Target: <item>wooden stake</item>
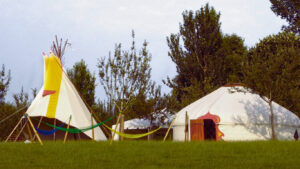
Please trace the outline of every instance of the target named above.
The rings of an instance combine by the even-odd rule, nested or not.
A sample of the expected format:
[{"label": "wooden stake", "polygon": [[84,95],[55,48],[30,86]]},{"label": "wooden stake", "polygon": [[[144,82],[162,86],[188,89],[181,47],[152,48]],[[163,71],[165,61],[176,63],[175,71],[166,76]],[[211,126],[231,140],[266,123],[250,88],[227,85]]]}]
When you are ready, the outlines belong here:
[{"label": "wooden stake", "polygon": [[[69,128],[72,117],[71,115],[70,115],[68,123],[67,130],[70,129]],[[64,139],[64,143],[65,143],[67,138],[68,132],[68,131],[66,131],[65,134]]]},{"label": "wooden stake", "polygon": [[36,130],[35,129],[33,124],[29,116],[28,115],[26,116],[32,128],[32,129],[34,132],[36,136],[37,137],[40,144],[43,145],[42,141],[39,136]]},{"label": "wooden stake", "polygon": [[169,133],[170,129],[171,129],[176,118],[176,116],[175,116],[169,127],[163,140],[164,143]]},{"label": "wooden stake", "polygon": [[[124,133],[124,114],[121,115],[120,124],[120,132],[123,133]],[[124,138],[121,136],[119,136],[119,140],[123,140]]]},{"label": "wooden stake", "polygon": [[186,110],[185,123],[185,141],[188,141],[188,120],[189,116],[188,118],[188,113]]},{"label": "wooden stake", "polygon": [[30,137],[31,142],[33,142],[33,139],[32,134],[30,128],[29,124],[30,125],[29,123],[26,124],[28,132],[28,133]]},{"label": "wooden stake", "polygon": [[[116,131],[118,126],[121,115],[121,113],[119,113],[117,121],[115,125],[115,131]],[[110,144],[111,145],[114,139],[115,133],[113,130],[113,134],[111,139]]]},{"label": "wooden stake", "polygon": [[22,120],[22,116],[21,118],[17,124],[13,129],[5,141],[6,142],[7,142],[17,128],[21,122]]},{"label": "wooden stake", "polygon": [[94,133],[93,122],[93,115],[91,113],[91,120],[92,134],[92,141],[95,141]]},{"label": "wooden stake", "polygon": [[15,143],[17,141],[20,135],[24,129],[26,125],[27,122],[25,122],[25,123],[18,134],[17,135],[17,136],[14,141]]}]

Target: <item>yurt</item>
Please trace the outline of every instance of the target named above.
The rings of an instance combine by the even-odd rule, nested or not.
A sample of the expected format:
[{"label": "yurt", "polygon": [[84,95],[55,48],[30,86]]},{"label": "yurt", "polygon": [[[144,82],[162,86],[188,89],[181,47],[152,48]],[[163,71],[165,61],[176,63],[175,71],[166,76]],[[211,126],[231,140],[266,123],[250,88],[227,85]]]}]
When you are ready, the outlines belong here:
[{"label": "yurt", "polygon": [[[270,109],[268,104],[258,95],[247,92],[237,92],[237,89],[245,91],[243,86],[236,85],[227,85],[229,86],[224,86],[205,96],[185,107],[177,113],[173,128],[173,141],[182,141],[187,140],[191,141],[202,140],[215,140],[236,141],[259,140],[267,140],[271,139]],[[300,129],[300,120],[295,114],[285,108],[274,102],[272,104],[274,113],[275,129],[278,140],[293,140],[295,131]]]}]

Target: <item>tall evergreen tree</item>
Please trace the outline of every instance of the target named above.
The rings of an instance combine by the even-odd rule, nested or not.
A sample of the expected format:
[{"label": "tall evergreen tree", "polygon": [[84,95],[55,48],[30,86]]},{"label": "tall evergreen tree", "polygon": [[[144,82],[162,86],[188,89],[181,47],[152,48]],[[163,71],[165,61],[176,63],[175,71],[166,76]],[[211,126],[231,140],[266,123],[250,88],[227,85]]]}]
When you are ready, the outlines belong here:
[{"label": "tall evergreen tree", "polygon": [[6,73],[5,67],[6,66],[2,65],[2,70],[0,72],[0,104],[3,104],[5,101],[5,97],[7,93],[11,79],[10,70],[7,72]]},{"label": "tall evergreen tree", "polygon": [[183,12],[183,23],[179,25],[180,30],[178,34],[172,34],[166,39],[170,50],[168,54],[176,65],[178,75],[172,79],[168,78],[163,82],[172,88],[172,94],[176,99],[180,105],[179,107],[184,107],[200,97],[210,92],[216,88],[234,80],[240,81],[239,69],[241,61],[246,52],[242,39],[236,35],[227,35],[223,36],[221,30],[220,17],[220,13],[216,12],[214,8],[207,4],[196,12],[188,11]]},{"label": "tall evergreen tree", "polygon": [[296,34],[299,35],[300,31],[300,1],[298,0],[270,0],[270,1],[272,4],[271,8],[274,13],[287,21],[289,25],[287,26],[283,26],[283,29],[288,31],[292,31]]},{"label": "tall evergreen tree", "polygon": [[24,92],[24,91],[22,86],[20,93],[16,94],[13,94],[13,99],[14,97],[15,104],[18,110],[19,109],[25,107],[29,106],[28,105],[28,98],[29,100],[28,94]]},{"label": "tall evergreen tree", "polygon": [[265,38],[258,43],[255,47],[250,50],[247,63],[243,66],[244,78],[244,82],[246,86],[250,92],[259,94],[270,106],[270,121],[272,128],[272,139],[276,139],[276,134],[274,120],[274,116],[272,104],[273,101],[282,101],[284,102],[288,100],[292,97],[296,100],[290,103],[285,104],[294,104],[293,106],[299,105],[300,95],[300,52],[300,45],[299,38],[292,33],[284,32],[277,35],[272,35]]},{"label": "tall evergreen tree", "polygon": [[72,81],[76,88],[83,97],[89,106],[93,106],[95,103],[95,94],[96,80],[95,75],[92,74],[89,70],[86,63],[85,63],[83,59],[81,61],[74,64],[73,68],[68,70],[67,73],[71,81]]}]

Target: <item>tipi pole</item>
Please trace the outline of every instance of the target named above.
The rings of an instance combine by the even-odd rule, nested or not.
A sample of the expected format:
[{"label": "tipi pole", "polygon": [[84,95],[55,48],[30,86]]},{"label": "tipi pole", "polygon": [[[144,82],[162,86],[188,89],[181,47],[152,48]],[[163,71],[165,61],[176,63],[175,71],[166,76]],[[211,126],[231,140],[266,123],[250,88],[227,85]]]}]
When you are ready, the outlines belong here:
[{"label": "tipi pole", "polygon": [[29,116],[28,115],[26,116],[32,128],[32,129],[34,132],[36,136],[37,137],[40,144],[43,145],[42,141],[39,136],[33,125],[33,124]]},{"label": "tipi pole", "polygon": [[121,113],[119,113],[117,121],[115,125],[115,130],[114,129],[113,133],[112,137],[110,143],[111,145],[114,139],[115,133],[114,130],[115,132],[116,131],[118,126],[121,115]]},{"label": "tipi pole", "polygon": [[32,134],[30,128],[29,124],[30,126],[30,124],[27,123],[26,125],[27,127],[28,133],[30,137],[31,142],[33,142],[33,139]]},{"label": "tipi pole", "polygon": [[17,135],[17,136],[14,141],[15,143],[17,141],[20,135],[24,129],[26,125],[27,122],[25,122],[20,131]]},{"label": "tipi pole", "polygon": [[95,141],[94,131],[93,124],[94,126],[93,121],[93,115],[91,113],[91,120],[92,134],[92,141]]},{"label": "tipi pole", "polygon": [[5,141],[6,142],[7,142],[17,128],[20,124],[22,120],[22,116],[21,118],[17,124],[13,129]]},{"label": "tipi pole", "polygon": [[[53,139],[55,142],[56,138],[56,133],[54,133],[53,135]],[[56,119],[54,119],[54,126],[56,126]],[[55,127],[54,128],[55,130]]]},{"label": "tipi pole", "polygon": [[[68,123],[67,130],[70,129],[69,128],[72,117],[71,115],[70,115]],[[65,134],[64,139],[64,143],[65,143],[67,138],[68,132],[68,131],[66,131]]]},{"label": "tipi pole", "polygon": [[176,118],[176,116],[175,116],[169,127],[163,140],[164,143],[169,133],[170,129],[171,129]]},{"label": "tipi pole", "polygon": [[[39,128],[43,117],[42,115],[38,124],[37,128]],[[33,138],[34,141],[35,137],[35,135]]]}]

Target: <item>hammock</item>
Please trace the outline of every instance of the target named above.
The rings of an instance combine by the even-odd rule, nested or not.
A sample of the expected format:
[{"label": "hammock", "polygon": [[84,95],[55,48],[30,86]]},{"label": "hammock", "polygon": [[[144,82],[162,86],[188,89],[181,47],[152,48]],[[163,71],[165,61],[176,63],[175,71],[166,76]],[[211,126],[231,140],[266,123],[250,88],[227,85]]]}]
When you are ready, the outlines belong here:
[{"label": "hammock", "polygon": [[65,132],[74,133],[81,133],[92,129],[104,124],[105,123],[111,120],[113,118],[112,117],[108,118],[108,119],[104,121],[89,127],[81,129],[73,128],[69,128],[69,129],[61,127],[56,126],[48,123],[44,123],[47,125],[54,128]]},{"label": "hammock", "polygon": [[154,130],[147,133],[139,134],[128,134],[119,132],[115,130],[114,130],[106,125],[104,124],[105,127],[111,131],[119,135],[120,136],[125,137],[123,138],[137,139],[143,137],[144,137],[153,133],[159,130],[160,129],[162,128],[160,127]]},{"label": "hammock", "polygon": [[64,123],[59,126],[59,127],[52,130],[43,130],[38,128],[34,126],[35,130],[41,134],[46,135],[51,135],[55,133],[58,129],[59,128],[61,128],[64,124]]}]

